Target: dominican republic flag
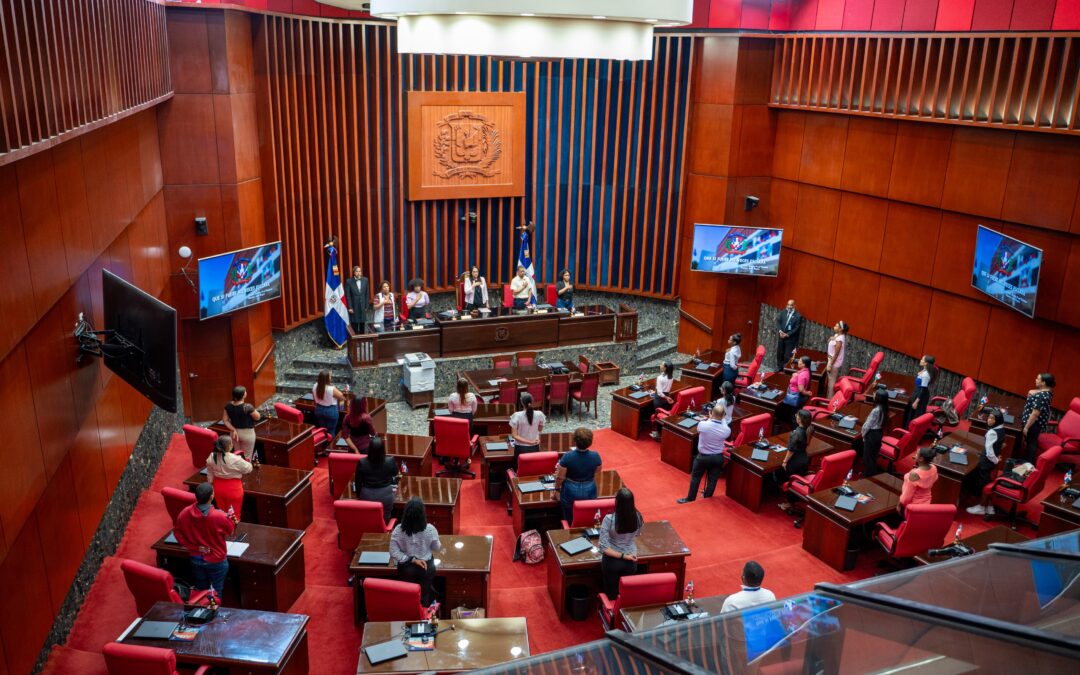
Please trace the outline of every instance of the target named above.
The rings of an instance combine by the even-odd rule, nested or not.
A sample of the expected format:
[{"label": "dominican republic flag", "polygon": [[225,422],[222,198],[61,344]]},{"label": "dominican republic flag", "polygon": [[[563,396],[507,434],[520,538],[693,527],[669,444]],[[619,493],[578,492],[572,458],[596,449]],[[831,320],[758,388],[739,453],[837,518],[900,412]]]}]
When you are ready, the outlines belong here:
[{"label": "dominican republic flag", "polygon": [[532,260],[530,242],[530,236],[529,229],[521,229],[519,253],[518,258],[518,264],[525,268],[531,287],[530,304],[536,304],[536,285],[534,276],[535,272]]},{"label": "dominican republic flag", "polygon": [[327,332],[331,340],[340,348],[345,344],[348,338],[348,321],[342,282],[339,268],[336,248],[332,245],[327,247],[329,254],[326,274],[324,319]]}]

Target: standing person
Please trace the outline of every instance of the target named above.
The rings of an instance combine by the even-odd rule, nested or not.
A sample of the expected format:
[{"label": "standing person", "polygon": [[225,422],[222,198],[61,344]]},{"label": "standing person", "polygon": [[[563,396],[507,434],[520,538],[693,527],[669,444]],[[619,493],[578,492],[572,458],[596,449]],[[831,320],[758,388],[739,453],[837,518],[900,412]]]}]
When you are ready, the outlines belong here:
[{"label": "standing person", "polygon": [[937,452],[931,447],[925,447],[918,450],[915,467],[904,479],[897,510],[902,514],[907,506],[911,504],[930,504],[932,497],[932,487],[938,477],[937,467],[932,464]]},{"label": "standing person", "polygon": [[735,333],[729,336],[728,343],[729,347],[725,352],[723,363],[723,369],[722,378],[724,382],[730,382],[734,383],[739,373],[738,363],[742,357],[740,344],[741,342],[741,333]]},{"label": "standing person", "polygon": [[464,276],[464,309],[468,311],[477,310],[488,307],[489,298],[486,279],[480,275],[479,268],[474,265],[470,269]]},{"label": "standing person", "polygon": [[1038,436],[1042,433],[1050,419],[1050,407],[1056,380],[1051,373],[1042,373],[1036,376],[1035,383],[1036,387],[1028,392],[1021,417],[1022,431],[1021,436],[1026,446],[1026,461],[1034,465],[1037,459],[1039,449],[1038,444]]},{"label": "standing person", "polygon": [[456,391],[449,396],[448,402],[447,406],[452,416],[469,420],[471,430],[472,421],[478,406],[478,400],[476,395],[468,390],[469,386],[468,380],[464,378],[458,378],[456,385]]},{"label": "standing person", "polygon": [[523,409],[514,413],[509,420],[512,438],[514,442],[515,458],[515,470],[517,462],[517,457],[521,454],[531,452],[538,452],[540,448],[540,435],[543,430],[546,419],[544,413],[533,408],[533,398],[528,392],[521,394],[520,398]]},{"label": "standing person", "polygon": [[[656,378],[653,397],[654,410],[670,410],[674,404],[674,400],[670,395],[671,390],[674,380],[673,373],[674,367],[671,362],[666,361],[661,364],[660,373]],[[649,435],[654,439],[659,441],[660,437],[659,425]]]},{"label": "standing person", "polygon": [[341,428],[340,432],[351,452],[361,454],[366,453],[376,432],[373,420],[368,411],[366,397],[349,393],[347,411],[341,422]]},{"label": "standing person", "polygon": [[344,394],[331,384],[331,373],[327,370],[321,370],[318,376],[316,385],[312,388],[313,400],[315,408],[314,415],[318,426],[323,427],[331,437],[336,436],[338,427],[339,413],[339,402],[344,402]]},{"label": "standing person", "polygon": [[925,413],[930,396],[930,388],[936,380],[939,370],[935,365],[936,361],[933,355],[924,355],[919,363],[920,369],[915,379],[915,390],[905,409],[902,427],[907,428],[911,420]]},{"label": "standing person", "polygon": [[514,309],[524,309],[528,305],[533,293],[532,284],[527,276],[527,272],[524,266],[518,265],[515,277],[511,280],[510,284]]},{"label": "standing person", "polygon": [[755,561],[748,561],[744,566],[741,579],[742,584],[741,591],[728,596],[723,603],[721,612],[737,611],[751,607],[776,601],[774,593],[761,587],[765,573],[763,567]]},{"label": "standing person", "polygon": [[846,336],[848,332],[848,324],[841,319],[833,326],[834,335],[830,338],[827,348],[828,359],[826,366],[828,381],[826,396],[831,397],[838,377],[844,364],[846,348]]},{"label": "standing person", "polygon": [[420,497],[413,496],[405,505],[401,520],[391,533],[390,544],[390,554],[397,564],[397,577],[401,580],[418,584],[421,589],[421,604],[426,607],[430,606],[433,600],[432,585],[436,572],[433,554],[441,550],[442,546],[437,529],[427,522],[424,504]]},{"label": "standing person", "polygon": [[707,473],[708,477],[704,493],[705,498],[712,497],[723,466],[723,454],[725,443],[732,433],[726,419],[726,405],[719,401],[710,411],[710,418],[698,424],[698,453],[693,462],[689,490],[686,497],[678,499],[677,503],[682,504],[695,501],[702,477]]},{"label": "standing person", "polygon": [[245,459],[250,461],[255,448],[256,434],[254,429],[255,423],[261,419],[261,415],[252,405],[245,402],[246,396],[246,388],[238,385],[232,389],[232,401],[225,405],[223,421],[229,431],[237,450],[242,453]]},{"label": "standing person", "polygon": [[971,475],[970,485],[974,492],[981,497],[980,503],[965,509],[969,513],[975,515],[995,515],[995,510],[990,501],[990,495],[983,496],[983,488],[993,481],[995,472],[1000,460],[1005,438],[1003,414],[995,408],[984,408],[985,419],[988,429],[984,439],[984,448],[979,460],[976,472]]},{"label": "standing person", "polygon": [[593,431],[580,426],[573,433],[575,448],[561,457],[556,468],[556,490],[559,491],[564,520],[571,524],[573,519],[573,505],[575,501],[596,499],[597,495],[596,475],[602,468],[602,459],[598,453],[589,449],[593,441]]},{"label": "standing person", "polygon": [[228,570],[226,537],[234,532],[237,523],[224,512],[213,507],[214,487],[210,482],[198,484],[195,490],[196,503],[188,506],[178,515],[174,532],[177,542],[189,552],[194,576],[194,585],[197,590],[208,590],[213,588],[220,598],[223,592],[226,575]]},{"label": "standing person", "polygon": [[620,579],[624,576],[634,575],[637,571],[637,559],[636,538],[640,535],[644,520],[635,506],[633,493],[627,487],[621,487],[615,495],[615,512],[605,515],[601,523],[598,547],[602,555],[601,562],[602,579],[604,591],[608,598],[613,600],[618,596]]},{"label": "standing person", "polygon": [[776,422],[782,424],[794,424],[794,415],[812,395],[810,388],[811,376],[810,369],[811,361],[809,357],[804,355],[798,360],[798,370],[790,378],[783,400],[777,406],[774,416]]},{"label": "standing person", "polygon": [[375,300],[373,306],[375,311],[373,318],[376,322],[381,318],[384,325],[394,324],[397,320],[396,303],[389,281],[381,281],[379,292],[375,296]]},{"label": "standing person", "polygon": [[383,439],[377,436],[370,440],[367,449],[367,455],[357,463],[354,476],[355,489],[359,499],[383,504],[383,513],[384,523],[389,521],[394,502],[394,494],[393,487],[398,477],[398,469],[394,459],[386,455]]},{"label": "standing person", "polygon": [[861,433],[863,465],[863,477],[870,477],[879,473],[877,462],[882,442],[884,426],[889,416],[889,396],[885,390],[879,389],[874,393],[873,406],[863,423]]},{"label": "standing person", "polygon": [[370,305],[370,291],[368,279],[363,276],[361,266],[353,266],[352,277],[345,282],[345,296],[348,309],[350,323],[355,334],[364,334],[367,316]]},{"label": "standing person", "polygon": [[406,296],[406,305],[408,312],[408,319],[415,320],[425,318],[430,301],[428,294],[423,290],[424,282],[420,277],[409,281],[409,292]]},{"label": "standing person", "polygon": [[[796,475],[805,475],[809,468],[809,458],[807,449],[812,433],[811,423],[812,419],[809,411],[799,410],[795,417],[796,424],[789,437],[787,449],[781,464],[781,471],[777,475],[777,479],[782,482]],[[788,500],[778,505],[786,513],[795,514],[788,494]]]},{"label": "standing person", "polygon": [[227,435],[218,437],[213,450],[206,460],[207,483],[213,484],[218,506],[227,513],[231,507],[237,519],[241,515],[244,492],[242,477],[253,470],[253,465],[240,455],[233,452],[233,443],[231,438]]},{"label": "standing person", "polygon": [[557,300],[556,304],[557,308],[572,311],[574,306],[573,301],[574,286],[571,281],[571,275],[569,271],[564,269],[560,274],[560,278],[556,285]]},{"label": "standing person", "polygon": [[776,356],[777,360],[777,369],[782,369],[792,358],[793,352],[797,347],[801,335],[802,317],[796,308],[796,303],[794,299],[789,299],[785,308],[778,313],[775,324],[778,339]]}]

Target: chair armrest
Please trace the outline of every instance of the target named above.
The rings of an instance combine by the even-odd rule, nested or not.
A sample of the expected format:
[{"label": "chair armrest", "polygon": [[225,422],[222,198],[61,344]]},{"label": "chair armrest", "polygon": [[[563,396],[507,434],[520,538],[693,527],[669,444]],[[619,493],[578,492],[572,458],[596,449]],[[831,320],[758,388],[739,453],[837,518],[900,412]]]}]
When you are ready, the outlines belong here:
[{"label": "chair armrest", "polygon": [[470,445],[475,448],[478,444],[479,440],[479,435],[473,435],[470,440]]},{"label": "chair armrest", "polygon": [[601,610],[605,612],[609,615],[614,616],[614,606],[615,602],[609,599],[606,594],[602,592],[598,594],[598,599],[601,605]]},{"label": "chair armrest", "polygon": [[819,397],[812,397],[804,406],[804,407],[808,406],[823,407],[827,408],[831,400],[825,398]]},{"label": "chair armrest", "polygon": [[812,479],[813,473],[810,478],[804,476],[798,475],[793,476],[788,480],[793,483],[797,482],[807,487],[812,487]]},{"label": "chair armrest", "polygon": [[848,370],[848,376],[854,377],[857,372],[861,378],[867,375],[867,369],[863,369],[853,367]]},{"label": "chair armrest", "polygon": [[193,606],[202,604],[209,597],[209,590],[198,590],[192,589],[188,599],[185,604],[189,606]]},{"label": "chair armrest", "polygon": [[934,396],[929,399],[928,404],[935,404],[939,405],[945,401],[950,399],[952,397],[940,396]]},{"label": "chair armrest", "polygon": [[211,665],[204,665],[199,667],[195,672],[194,670],[194,675],[209,675],[211,671]]},{"label": "chair armrest", "polygon": [[385,525],[386,532],[391,532],[397,524],[397,519],[392,517]]},{"label": "chair armrest", "polygon": [[1061,440],[1061,444],[1063,451],[1067,449],[1075,449],[1080,450],[1080,438],[1064,438]]},{"label": "chair armrest", "polygon": [[[1020,491],[1021,495],[1020,502],[1026,502],[1028,489],[1026,485],[1009,478],[1003,477],[998,477],[993,484],[992,493],[997,494],[997,487],[1000,486]],[[1008,495],[998,495],[1004,498],[1009,499]]]},{"label": "chair armrest", "polygon": [[565,520],[561,520],[562,529],[566,530],[570,529],[570,525],[568,521]]}]

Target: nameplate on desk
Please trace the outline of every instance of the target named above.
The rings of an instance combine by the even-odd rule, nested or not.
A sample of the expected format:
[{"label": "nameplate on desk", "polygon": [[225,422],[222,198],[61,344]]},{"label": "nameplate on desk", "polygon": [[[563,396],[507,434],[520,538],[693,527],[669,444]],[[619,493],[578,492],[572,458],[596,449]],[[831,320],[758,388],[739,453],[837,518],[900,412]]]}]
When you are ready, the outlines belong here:
[{"label": "nameplate on desk", "polygon": [[414,325],[410,327],[410,330],[415,330],[413,331],[419,330],[423,330],[425,327],[422,325]]},{"label": "nameplate on desk", "polygon": [[759,440],[754,442],[754,447],[760,449],[768,449],[769,445],[768,441],[763,440]]},{"label": "nameplate on desk", "polygon": [[335,447],[344,448],[348,448],[348,444],[346,438],[338,438],[335,443]]},{"label": "nameplate on desk", "polygon": [[850,416],[844,416],[838,423],[839,428],[847,430],[853,430],[857,422],[857,418]]},{"label": "nameplate on desk", "polygon": [[667,618],[677,620],[686,619],[691,613],[689,608],[685,602],[677,602],[665,606],[662,611]]},{"label": "nameplate on desk", "polygon": [[388,552],[368,551],[362,551],[357,562],[363,565],[375,565],[384,566],[389,564],[390,560],[390,555]]},{"label": "nameplate on desk", "polygon": [[643,391],[634,392],[629,395],[631,399],[639,400],[650,396],[649,392]]},{"label": "nameplate on desk", "polygon": [[768,450],[760,449],[754,449],[752,452],[751,457],[754,461],[767,462],[770,458],[770,454]]},{"label": "nameplate on desk", "polygon": [[504,442],[490,442],[486,444],[489,451],[508,451],[509,447],[508,443]]},{"label": "nameplate on desk", "polygon": [[961,452],[951,451],[948,453],[949,461],[954,464],[965,465],[965,466],[969,464],[966,453]]},{"label": "nameplate on desk", "polygon": [[835,508],[853,512],[858,504],[858,500],[856,497],[841,495],[837,499],[834,505]]},{"label": "nameplate on desk", "polygon": [[716,368],[720,366],[721,365],[715,362],[710,362],[709,365],[710,368]]},{"label": "nameplate on desk", "polygon": [[204,476],[208,474],[208,470],[206,467],[202,467],[204,468],[200,469],[199,474],[204,475]]},{"label": "nameplate on desk", "polygon": [[690,429],[696,427],[699,423],[699,421],[693,418],[686,418],[679,422],[678,426],[683,428]]},{"label": "nameplate on desk", "polygon": [[538,481],[529,481],[531,482],[518,483],[517,487],[521,492],[523,494],[528,494],[545,491],[547,489],[544,484]]},{"label": "nameplate on desk", "polygon": [[434,415],[437,417],[447,416],[451,415],[451,410],[444,408],[438,408],[434,410]]},{"label": "nameplate on desk", "polygon": [[178,541],[176,537],[174,532],[170,532],[164,539],[164,543],[169,544],[178,544]]},{"label": "nameplate on desk", "polygon": [[578,537],[576,538],[560,544],[560,548],[569,555],[573,556],[591,549],[593,545],[589,540],[583,537]]}]

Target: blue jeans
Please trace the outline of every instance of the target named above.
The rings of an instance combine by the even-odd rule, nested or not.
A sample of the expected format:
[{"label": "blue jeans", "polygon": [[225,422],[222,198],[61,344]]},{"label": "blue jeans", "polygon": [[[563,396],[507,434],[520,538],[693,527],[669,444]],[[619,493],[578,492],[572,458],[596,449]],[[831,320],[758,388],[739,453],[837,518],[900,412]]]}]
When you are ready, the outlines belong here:
[{"label": "blue jeans", "polygon": [[723,370],[722,381],[729,381],[734,383],[738,376],[739,372],[737,367],[734,368],[724,363]]},{"label": "blue jeans", "polygon": [[572,523],[573,519],[573,505],[575,501],[596,499],[597,495],[597,486],[594,480],[581,482],[568,480],[564,480],[561,487],[560,496],[560,500],[564,518],[568,523]]},{"label": "blue jeans", "polygon": [[339,415],[339,411],[336,404],[331,406],[315,405],[314,416],[316,420],[316,425],[325,429],[332,436],[336,434],[337,430]]},{"label": "blue jeans", "polygon": [[223,594],[224,584],[228,569],[228,560],[216,563],[208,563],[200,556],[191,557],[195,588],[199,590],[208,590],[212,587],[220,598]]},{"label": "blue jeans", "polygon": [[521,298],[513,298],[513,309],[525,309],[528,301],[529,300]]},{"label": "blue jeans", "polygon": [[572,310],[573,305],[572,300],[565,300],[562,298],[558,298],[556,303],[556,307],[560,309]]}]

